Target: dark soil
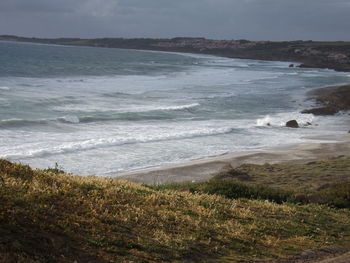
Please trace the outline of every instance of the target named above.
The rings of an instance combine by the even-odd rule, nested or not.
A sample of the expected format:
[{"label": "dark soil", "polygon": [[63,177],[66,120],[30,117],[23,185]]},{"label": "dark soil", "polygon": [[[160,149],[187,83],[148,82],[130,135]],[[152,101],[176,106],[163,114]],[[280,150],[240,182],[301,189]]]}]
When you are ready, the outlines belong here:
[{"label": "dark soil", "polygon": [[[323,260],[332,259],[336,259],[339,257],[339,260],[343,260],[343,257],[340,257],[350,251],[350,247],[334,246],[328,246],[330,247],[325,247],[309,250],[302,253],[296,256],[287,259],[283,259],[275,261],[268,261],[265,263],[313,263],[322,262]],[[334,260],[330,261],[333,263],[337,263],[338,261],[332,261]],[[339,262],[343,262],[344,261],[339,261]],[[346,262],[350,262],[350,260]]]}]

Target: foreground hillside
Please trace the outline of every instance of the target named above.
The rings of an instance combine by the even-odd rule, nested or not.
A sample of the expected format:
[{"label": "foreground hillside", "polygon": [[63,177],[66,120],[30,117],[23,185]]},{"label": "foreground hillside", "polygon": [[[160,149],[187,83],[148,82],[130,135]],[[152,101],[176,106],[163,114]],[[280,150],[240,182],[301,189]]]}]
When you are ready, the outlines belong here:
[{"label": "foreground hillside", "polygon": [[[153,189],[149,187],[108,178],[82,177],[64,174],[59,169],[33,170],[29,167],[0,160],[0,262],[239,262],[278,258],[296,254],[306,249],[337,244],[347,244],[350,240],[350,210],[330,208],[330,206],[310,205],[301,205],[289,203],[279,204],[262,200],[253,200],[265,198],[251,196],[246,199],[232,199],[218,194],[183,190]],[[337,170],[336,163],[332,167]],[[345,158],[341,163],[347,162]]]}]

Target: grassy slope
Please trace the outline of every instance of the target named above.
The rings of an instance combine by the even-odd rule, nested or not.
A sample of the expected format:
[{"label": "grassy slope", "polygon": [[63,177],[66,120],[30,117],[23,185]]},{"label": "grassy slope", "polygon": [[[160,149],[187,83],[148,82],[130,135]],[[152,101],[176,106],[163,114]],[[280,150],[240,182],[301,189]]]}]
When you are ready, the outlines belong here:
[{"label": "grassy slope", "polygon": [[162,189],[154,189],[136,184],[117,180],[91,177],[82,177],[37,170],[33,170],[28,167],[0,160],[0,262],[79,262],[185,262],[229,262],[280,257],[297,253],[308,248],[350,241],[350,211],[333,209],[325,206],[311,205],[278,204],[265,201],[242,199],[233,200],[219,195]]},{"label": "grassy slope", "polygon": [[251,184],[256,184],[276,187],[282,189],[293,189],[297,191],[311,191],[326,187],[332,184],[341,183],[348,181],[350,181],[350,156],[340,156],[327,160],[323,160],[311,162],[304,164],[276,164],[272,165],[268,164],[262,165],[245,164],[237,168],[217,176],[218,179],[222,179],[229,178],[234,180],[241,181]]},{"label": "grassy slope", "polygon": [[327,204],[334,207],[343,208],[350,208],[350,156],[340,156],[329,160],[323,160],[301,164],[266,164],[262,165],[244,164],[237,168],[229,170],[219,175],[207,182],[199,183],[177,184],[162,185],[152,187],[155,189],[169,189],[202,193],[219,194],[231,198],[237,198],[241,197],[253,199],[265,199],[279,203],[288,202],[298,203],[303,202],[318,202]]}]

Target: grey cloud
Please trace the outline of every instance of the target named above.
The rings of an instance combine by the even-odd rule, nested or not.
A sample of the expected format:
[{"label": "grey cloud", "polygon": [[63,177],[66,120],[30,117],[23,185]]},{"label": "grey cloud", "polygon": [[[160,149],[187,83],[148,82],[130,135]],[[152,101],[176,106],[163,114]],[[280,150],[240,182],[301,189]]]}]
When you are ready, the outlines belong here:
[{"label": "grey cloud", "polygon": [[210,38],[222,38],[231,39],[244,38],[254,40],[260,39],[279,40],[305,39],[326,40],[350,40],[348,17],[350,13],[350,5],[348,0],[287,0],[154,0],[15,0],[0,0],[0,34],[16,34],[20,35],[54,37],[58,36],[95,37],[164,37],[187,36],[202,36]]},{"label": "grey cloud", "polygon": [[16,13],[20,14],[25,13],[31,14],[29,13],[46,12],[51,13],[53,12],[62,13],[71,11],[77,4],[71,4],[72,1],[66,0],[57,1],[43,0],[30,0],[26,1],[22,0],[2,0],[0,3],[0,13]]}]

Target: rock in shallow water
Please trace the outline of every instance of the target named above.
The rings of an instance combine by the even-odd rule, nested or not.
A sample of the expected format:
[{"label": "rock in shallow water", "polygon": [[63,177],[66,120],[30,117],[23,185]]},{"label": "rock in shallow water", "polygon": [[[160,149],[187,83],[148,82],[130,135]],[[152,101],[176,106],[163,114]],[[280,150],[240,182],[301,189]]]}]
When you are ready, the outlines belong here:
[{"label": "rock in shallow water", "polygon": [[295,120],[291,120],[286,123],[286,127],[295,128],[299,128],[299,125],[297,121]]}]

